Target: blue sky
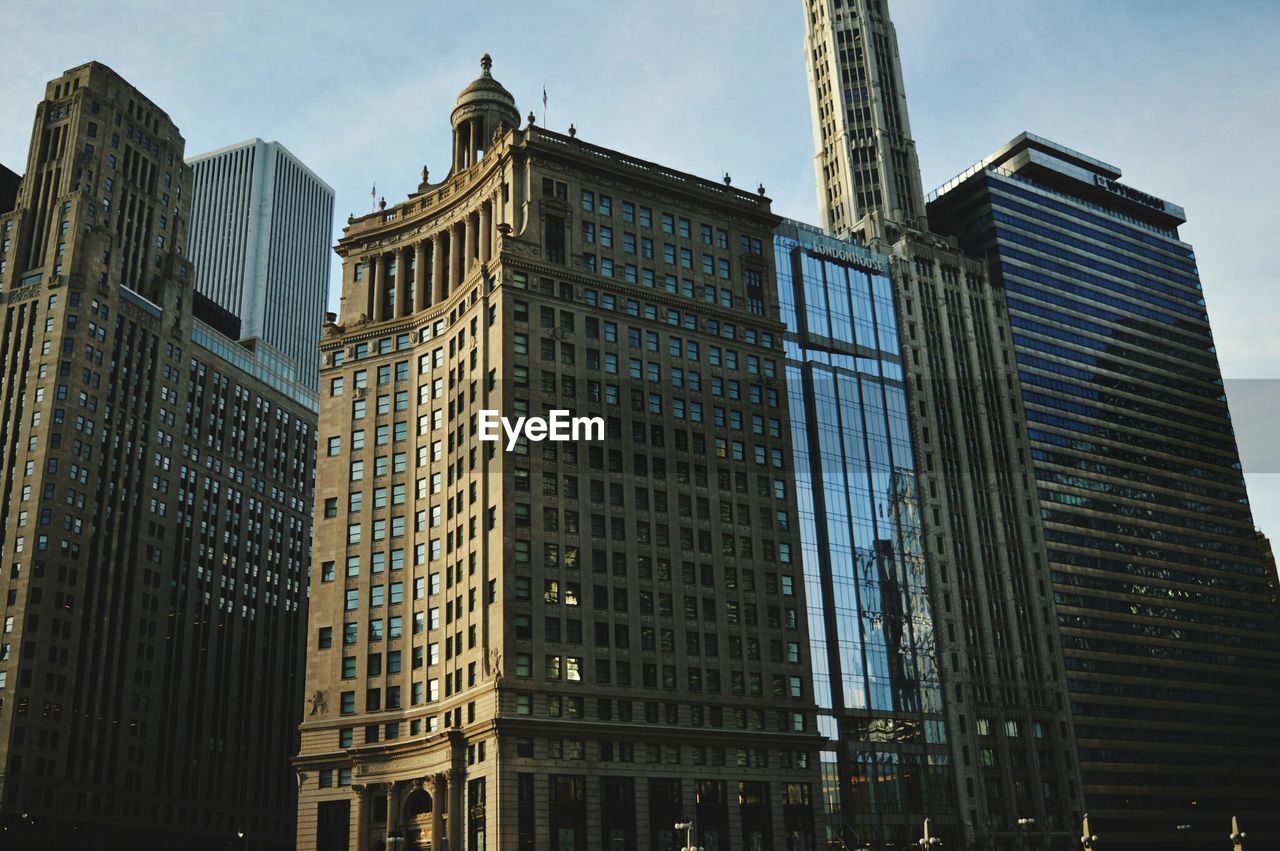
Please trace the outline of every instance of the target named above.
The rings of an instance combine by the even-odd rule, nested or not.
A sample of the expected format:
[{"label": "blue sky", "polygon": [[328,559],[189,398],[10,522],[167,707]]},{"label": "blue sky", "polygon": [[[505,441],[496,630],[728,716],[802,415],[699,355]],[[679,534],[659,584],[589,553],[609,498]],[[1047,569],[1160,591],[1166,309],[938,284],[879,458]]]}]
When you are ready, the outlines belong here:
[{"label": "blue sky", "polygon": [[[730,172],[737,186],[765,185],[778,213],[816,221],[811,133],[803,61],[801,0],[609,3],[574,0],[364,3],[120,0],[106,14],[99,3],[63,0],[52,15],[46,4],[0,0],[4,59],[0,87],[0,162],[23,171],[33,112],[46,80],[91,58],[108,63],[169,112],[186,137],[189,155],[255,136],[281,141],[337,190],[338,228],[349,213],[370,210],[370,186],[393,203],[415,188],[424,163],[438,177],[448,169],[448,113],[458,91],[477,75],[482,52],[494,55],[494,74],[514,93],[523,112],[540,109],[543,85],[548,92],[547,125],[563,131],[573,121],[583,139],[712,178]],[[1270,437],[1280,426],[1280,300],[1274,293],[1274,212],[1280,191],[1280,4],[1259,0],[1196,3],[1179,0],[890,0],[900,39],[912,122],[927,190],[938,186],[1025,128],[1122,167],[1126,183],[1185,206],[1190,221],[1181,234],[1195,246],[1259,526],[1280,536],[1280,452]]]}]

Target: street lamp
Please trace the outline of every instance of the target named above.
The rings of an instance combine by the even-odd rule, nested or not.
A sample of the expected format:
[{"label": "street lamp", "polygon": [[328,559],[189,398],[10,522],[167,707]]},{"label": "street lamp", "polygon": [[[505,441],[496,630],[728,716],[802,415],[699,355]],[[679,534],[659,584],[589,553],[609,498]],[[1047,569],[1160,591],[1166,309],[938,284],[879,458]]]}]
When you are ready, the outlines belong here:
[{"label": "street lamp", "polygon": [[694,846],[692,838],[693,822],[679,822],[674,824],[674,829],[678,831],[684,830],[686,834],[685,844],[679,851],[705,851],[705,849],[699,846]]},{"label": "street lamp", "polygon": [[926,818],[924,821],[923,834],[921,838],[917,840],[916,845],[925,851],[942,845],[942,840],[936,837],[930,836],[930,819]]},{"label": "street lamp", "polygon": [[1244,851],[1244,841],[1246,838],[1246,833],[1240,830],[1237,816],[1232,816],[1232,832],[1229,837],[1233,843],[1233,851]]},{"label": "street lamp", "polygon": [[1175,827],[1178,834],[1183,840],[1179,843],[1185,846],[1190,840],[1190,836],[1191,824],[1180,824]]},{"label": "street lamp", "polygon": [[1017,819],[1017,824],[1022,831],[1023,837],[1023,846],[1026,851],[1030,851],[1031,846],[1030,841],[1030,835],[1037,821],[1034,818],[1026,817]]},{"label": "street lamp", "polygon": [[1082,835],[1080,839],[1083,851],[1093,851],[1094,843],[1098,842],[1098,836],[1091,833],[1089,823],[1088,814],[1086,813],[1083,818],[1082,827]]}]

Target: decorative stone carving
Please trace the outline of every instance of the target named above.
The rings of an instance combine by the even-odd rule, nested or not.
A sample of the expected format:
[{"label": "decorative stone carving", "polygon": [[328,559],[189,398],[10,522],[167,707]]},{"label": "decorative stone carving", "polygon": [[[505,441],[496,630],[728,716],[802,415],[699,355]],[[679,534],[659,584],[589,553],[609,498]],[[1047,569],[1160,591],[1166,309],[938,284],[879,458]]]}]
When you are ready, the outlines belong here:
[{"label": "decorative stone carving", "polygon": [[541,253],[540,247],[536,245],[519,240],[511,239],[510,241],[504,242],[503,249],[516,254],[538,257]]},{"label": "decorative stone carving", "polygon": [[427,792],[431,795],[433,802],[438,801],[446,786],[446,779],[444,774],[440,773],[436,773],[427,776],[422,782]]},{"label": "decorative stone carving", "polygon": [[315,690],[308,700],[309,710],[309,715],[322,715],[327,713],[327,693],[323,690]]}]

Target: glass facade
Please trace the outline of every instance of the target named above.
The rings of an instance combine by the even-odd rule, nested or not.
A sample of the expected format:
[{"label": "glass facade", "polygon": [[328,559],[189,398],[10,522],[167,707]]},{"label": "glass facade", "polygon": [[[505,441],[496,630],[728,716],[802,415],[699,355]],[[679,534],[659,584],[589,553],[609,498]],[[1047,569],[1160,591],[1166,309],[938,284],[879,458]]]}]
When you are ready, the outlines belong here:
[{"label": "glass facade", "polygon": [[1178,235],[1182,209],[1118,183],[1118,169],[1026,134],[938,196],[930,207],[930,223],[936,231],[955,234],[969,253],[989,258],[993,283],[1005,290],[1038,487],[1088,809],[1098,830],[1128,847],[1143,847],[1183,822],[1209,832],[1238,814],[1252,836],[1280,830],[1271,805],[1280,786],[1280,633],[1275,574],[1255,533],[1194,255]]},{"label": "glass facade", "polygon": [[789,221],[774,233],[781,316],[786,325],[787,375],[816,699],[826,743],[822,756],[824,805],[829,827],[850,847],[894,845],[914,840],[926,815],[946,832],[955,819],[949,762],[943,730],[942,695],[935,655],[934,621],[929,598],[914,461],[895,310],[887,258]]}]

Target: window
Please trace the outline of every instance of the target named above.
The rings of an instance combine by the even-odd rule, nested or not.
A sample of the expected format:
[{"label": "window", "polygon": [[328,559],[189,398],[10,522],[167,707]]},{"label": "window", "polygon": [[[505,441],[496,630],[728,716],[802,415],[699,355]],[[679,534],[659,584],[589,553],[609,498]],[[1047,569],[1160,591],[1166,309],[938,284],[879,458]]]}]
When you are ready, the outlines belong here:
[{"label": "window", "polygon": [[[546,236],[547,260],[550,262],[563,264],[565,260],[565,226],[564,219],[559,216],[547,215],[546,220]],[[584,193],[584,204],[585,198],[588,193]]]}]

